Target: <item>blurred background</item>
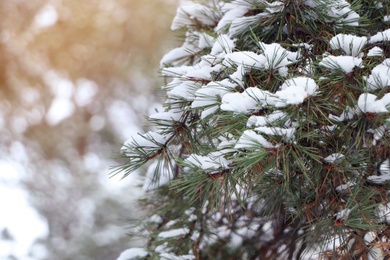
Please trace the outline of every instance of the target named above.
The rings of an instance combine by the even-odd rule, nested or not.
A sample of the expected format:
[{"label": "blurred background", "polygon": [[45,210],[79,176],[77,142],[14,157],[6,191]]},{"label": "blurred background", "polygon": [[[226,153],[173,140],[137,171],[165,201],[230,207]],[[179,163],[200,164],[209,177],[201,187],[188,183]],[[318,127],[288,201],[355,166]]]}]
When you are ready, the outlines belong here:
[{"label": "blurred background", "polygon": [[121,252],[132,245],[126,237],[126,224],[139,213],[135,201],[140,194],[135,176],[120,181],[116,178],[109,178],[110,167],[120,164],[111,157],[121,148],[121,143],[143,127],[145,114],[154,109],[157,100],[155,91],[162,83],[159,77],[159,61],[165,52],[180,42],[168,29],[177,8],[177,0],[0,0],[0,259],[70,259],[83,260],[116,259]]}]

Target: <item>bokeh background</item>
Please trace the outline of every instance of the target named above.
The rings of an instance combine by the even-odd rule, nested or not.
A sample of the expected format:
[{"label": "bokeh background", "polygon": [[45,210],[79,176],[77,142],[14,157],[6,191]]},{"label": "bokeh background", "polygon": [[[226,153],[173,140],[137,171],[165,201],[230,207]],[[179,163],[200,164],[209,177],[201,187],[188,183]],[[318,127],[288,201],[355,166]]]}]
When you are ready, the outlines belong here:
[{"label": "bokeh background", "polygon": [[126,226],[130,219],[142,214],[134,201],[140,194],[137,184],[138,179],[130,177],[122,181],[117,178],[109,178],[110,167],[120,163],[112,157],[121,148],[120,143],[142,128],[145,121],[143,116],[153,110],[158,100],[155,90],[162,84],[159,74],[159,61],[165,52],[178,44],[179,40],[169,29],[178,4],[175,0],[0,0],[0,259],[68,259],[85,260],[114,259],[134,242],[126,239]]}]

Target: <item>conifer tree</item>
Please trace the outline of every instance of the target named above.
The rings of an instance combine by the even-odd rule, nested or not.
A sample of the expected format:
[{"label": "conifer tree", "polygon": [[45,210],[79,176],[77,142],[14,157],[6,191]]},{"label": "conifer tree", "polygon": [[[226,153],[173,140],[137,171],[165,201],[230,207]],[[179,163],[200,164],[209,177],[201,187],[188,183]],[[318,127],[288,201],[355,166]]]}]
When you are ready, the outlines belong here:
[{"label": "conifer tree", "polygon": [[163,88],[166,94],[164,110],[148,116],[154,129],[128,138],[121,151],[128,161],[117,169],[126,176],[137,169],[147,167],[145,187],[150,191],[143,202],[149,208],[151,217],[142,221],[134,234],[147,237],[145,248],[129,249],[120,258],[166,259],[388,259],[390,252],[390,201],[388,197],[390,179],[390,2],[386,0],[243,0],[223,1],[211,0],[180,6],[173,21],[172,29],[185,31],[184,44],[166,54],[161,62],[163,76],[171,79]]}]

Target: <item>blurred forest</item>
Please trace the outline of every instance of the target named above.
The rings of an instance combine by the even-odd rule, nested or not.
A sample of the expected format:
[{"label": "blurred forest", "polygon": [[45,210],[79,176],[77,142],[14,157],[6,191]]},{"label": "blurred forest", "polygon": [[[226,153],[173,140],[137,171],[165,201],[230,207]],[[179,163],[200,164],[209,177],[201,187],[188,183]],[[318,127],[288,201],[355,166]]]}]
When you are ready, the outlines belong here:
[{"label": "blurred forest", "polygon": [[[135,178],[119,184],[108,179],[109,167],[119,164],[112,157],[114,152],[120,149],[120,143],[139,130],[144,121],[143,117],[156,101],[152,88],[161,85],[158,72],[158,65],[163,53],[175,44],[168,30],[176,9],[177,1],[159,0],[41,0],[1,0],[0,6],[0,189],[1,203],[8,202],[1,210],[15,212],[12,196],[4,195],[5,190],[22,188],[31,206],[35,208],[45,228],[25,253],[20,248],[18,238],[11,228],[0,222],[0,240],[8,242],[0,243],[0,259],[71,259],[84,260],[115,259],[130,243],[125,237],[127,220],[136,214],[134,199],[137,195]],[[21,217],[20,225],[26,235],[37,230],[27,216],[15,216],[15,221]]]}]

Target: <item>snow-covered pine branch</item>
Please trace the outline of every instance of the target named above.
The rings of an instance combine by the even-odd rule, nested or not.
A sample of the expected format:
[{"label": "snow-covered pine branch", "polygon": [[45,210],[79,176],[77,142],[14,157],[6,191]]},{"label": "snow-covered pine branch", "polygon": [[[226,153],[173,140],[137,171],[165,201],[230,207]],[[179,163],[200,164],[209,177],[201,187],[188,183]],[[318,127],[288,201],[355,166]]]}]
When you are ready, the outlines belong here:
[{"label": "snow-covered pine branch", "polygon": [[130,159],[123,167],[125,174],[157,159],[159,163],[150,164],[147,177],[154,180],[146,205],[152,206],[153,220],[158,216],[158,222],[148,219],[140,223],[148,240],[145,248],[129,250],[129,255],[157,259],[201,259],[205,258],[266,259],[288,259],[349,258],[382,259],[389,254],[390,224],[388,216],[390,203],[388,197],[390,181],[389,161],[390,155],[390,49],[389,17],[390,3],[385,0],[340,1],[332,0],[275,1],[253,0],[214,1],[187,4],[179,8],[172,24],[172,30],[186,29],[186,36],[183,45],[167,53],[161,60],[162,74],[172,80],[163,89],[166,94],[163,111],[149,116],[154,128],[151,132],[130,138],[121,150]]}]

